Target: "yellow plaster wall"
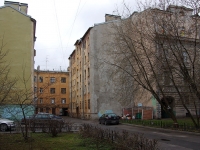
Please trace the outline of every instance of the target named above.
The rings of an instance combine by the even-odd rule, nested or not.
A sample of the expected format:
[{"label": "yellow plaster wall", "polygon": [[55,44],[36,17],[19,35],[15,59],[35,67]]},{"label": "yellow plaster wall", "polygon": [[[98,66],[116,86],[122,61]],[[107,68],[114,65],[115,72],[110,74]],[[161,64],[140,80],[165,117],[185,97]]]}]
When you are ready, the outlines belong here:
[{"label": "yellow plaster wall", "polygon": [[4,45],[3,50],[4,51],[8,51],[8,53],[5,58],[7,65],[8,63],[11,69],[10,72],[10,76],[14,78],[16,76],[18,80],[17,87],[23,90],[24,86],[24,82],[20,81],[24,76],[26,80],[29,79],[26,83],[27,88],[31,88],[33,84],[33,67],[34,63],[33,59],[34,55],[33,54],[34,50],[33,27],[33,23],[28,16],[24,15],[21,13],[15,10],[10,7],[0,8],[0,39],[2,44],[2,40]]}]

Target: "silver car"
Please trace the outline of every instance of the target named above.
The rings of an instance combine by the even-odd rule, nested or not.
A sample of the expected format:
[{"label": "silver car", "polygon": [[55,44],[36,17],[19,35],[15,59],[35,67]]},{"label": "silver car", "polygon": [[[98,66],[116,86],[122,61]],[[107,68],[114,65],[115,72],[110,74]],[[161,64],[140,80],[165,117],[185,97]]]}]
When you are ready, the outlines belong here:
[{"label": "silver car", "polygon": [[14,121],[7,119],[0,118],[0,131],[5,131],[14,129],[15,127]]}]

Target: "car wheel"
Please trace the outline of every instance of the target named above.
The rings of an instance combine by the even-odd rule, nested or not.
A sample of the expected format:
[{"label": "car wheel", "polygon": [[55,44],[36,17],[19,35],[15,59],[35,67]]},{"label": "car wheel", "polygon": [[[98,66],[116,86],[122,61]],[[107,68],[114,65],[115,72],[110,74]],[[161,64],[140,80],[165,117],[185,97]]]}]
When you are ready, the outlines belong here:
[{"label": "car wheel", "polygon": [[0,127],[1,132],[2,131],[6,131],[8,128],[9,127],[5,124],[1,124]]}]

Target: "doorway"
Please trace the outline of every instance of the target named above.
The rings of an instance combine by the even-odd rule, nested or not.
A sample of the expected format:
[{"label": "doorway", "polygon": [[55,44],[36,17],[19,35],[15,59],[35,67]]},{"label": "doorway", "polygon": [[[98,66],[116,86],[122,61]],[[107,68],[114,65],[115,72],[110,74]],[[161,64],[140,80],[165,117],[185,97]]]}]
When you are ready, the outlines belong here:
[{"label": "doorway", "polygon": [[171,96],[165,96],[167,97],[163,97],[161,100],[162,106],[161,104],[161,117],[164,118],[170,118],[170,115],[164,110],[162,105],[163,105],[167,107],[167,109],[171,109],[172,113],[173,112],[174,106],[174,98]]}]

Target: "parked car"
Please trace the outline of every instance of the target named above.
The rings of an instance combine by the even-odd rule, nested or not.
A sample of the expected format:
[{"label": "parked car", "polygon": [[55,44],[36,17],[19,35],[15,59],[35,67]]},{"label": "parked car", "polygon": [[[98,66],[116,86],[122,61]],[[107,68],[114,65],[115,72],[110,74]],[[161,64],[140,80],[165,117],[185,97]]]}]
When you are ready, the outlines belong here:
[{"label": "parked car", "polygon": [[37,113],[39,114],[35,114],[32,116],[26,116],[25,120],[24,118],[22,118],[21,123],[23,125],[24,125],[26,121],[27,124],[38,123],[49,123],[50,121],[53,122],[51,121],[56,121],[60,123],[64,123],[64,121],[62,117],[58,116],[48,113]]},{"label": "parked car", "polygon": [[106,124],[104,125],[113,124],[119,124],[119,119],[121,118],[114,113],[106,113],[102,115],[99,119],[99,124]]},{"label": "parked car", "polygon": [[0,131],[4,131],[11,130],[15,128],[15,124],[14,121],[7,119],[0,118]]}]

